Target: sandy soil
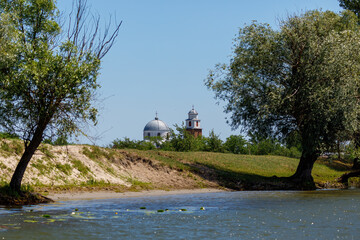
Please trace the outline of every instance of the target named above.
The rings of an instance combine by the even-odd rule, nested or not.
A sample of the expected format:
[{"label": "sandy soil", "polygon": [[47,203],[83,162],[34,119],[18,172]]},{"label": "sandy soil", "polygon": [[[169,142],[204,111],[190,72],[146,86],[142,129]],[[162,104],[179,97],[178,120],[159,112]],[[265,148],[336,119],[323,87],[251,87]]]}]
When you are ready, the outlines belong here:
[{"label": "sandy soil", "polygon": [[153,190],[137,192],[125,192],[121,193],[105,191],[89,192],[78,192],[60,193],[56,193],[50,194],[46,197],[48,197],[55,201],[79,200],[103,199],[120,198],[144,197],[149,196],[156,196],[175,195],[190,194],[203,193],[224,192],[225,190],[209,188],[203,189],[187,189],[167,191],[163,190]]},{"label": "sandy soil", "polygon": [[[108,183],[123,186],[126,188],[147,185],[154,189],[185,189],[208,188],[217,188],[220,186],[216,182],[205,179],[195,174],[170,168],[155,159],[146,158],[133,153],[129,153],[125,151],[95,147],[86,145],[52,146],[44,143],[35,153],[24,175],[23,184],[53,186],[78,186],[92,182]],[[0,181],[9,182],[21,155],[12,152],[15,144],[21,144],[21,142],[6,140],[0,140],[0,144],[7,144],[10,151],[6,152],[0,148]],[[91,158],[89,153],[95,154],[95,158]]]}]

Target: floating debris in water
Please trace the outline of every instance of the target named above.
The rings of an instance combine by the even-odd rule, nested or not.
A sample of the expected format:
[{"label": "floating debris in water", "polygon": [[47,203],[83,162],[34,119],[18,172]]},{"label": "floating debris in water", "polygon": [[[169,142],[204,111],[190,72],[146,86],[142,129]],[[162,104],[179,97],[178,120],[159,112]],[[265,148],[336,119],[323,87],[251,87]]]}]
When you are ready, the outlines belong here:
[{"label": "floating debris in water", "polygon": [[146,209],[146,207],[140,207],[140,209]]},{"label": "floating debris in water", "polygon": [[50,218],[50,215],[46,214],[42,216],[45,218]]},{"label": "floating debris in water", "polygon": [[205,210],[205,208],[203,207],[201,207],[200,210]]},{"label": "floating debris in water", "polygon": [[78,211],[77,207],[76,209],[75,207],[75,211]]},{"label": "floating debris in water", "polygon": [[159,209],[159,210],[156,211],[158,212],[164,212],[164,210],[163,209]]},{"label": "floating debris in water", "polygon": [[24,220],[24,222],[29,223],[37,223],[39,221],[33,220]]},{"label": "floating debris in water", "polygon": [[178,211],[187,211],[187,209],[181,209]]}]

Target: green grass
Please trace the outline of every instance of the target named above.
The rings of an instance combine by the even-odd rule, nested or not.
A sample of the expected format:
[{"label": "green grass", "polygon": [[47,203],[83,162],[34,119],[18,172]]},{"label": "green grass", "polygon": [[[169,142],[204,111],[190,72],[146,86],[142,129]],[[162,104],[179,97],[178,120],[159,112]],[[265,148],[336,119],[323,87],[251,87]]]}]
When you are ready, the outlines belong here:
[{"label": "green grass", "polygon": [[149,190],[154,189],[151,183],[139,181],[139,180],[132,178],[128,178],[128,182],[131,183],[132,187],[131,185],[131,190],[134,191],[145,190]]},{"label": "green grass", "polygon": [[[270,177],[274,176],[281,177],[290,177],[295,171],[299,162],[299,159],[267,155],[243,155],[224,153],[200,152],[176,152],[152,150],[148,151],[132,150],[126,150],[126,151],[140,156],[145,158],[156,159],[164,164],[181,171],[188,171],[201,175],[201,169],[205,168],[211,170],[220,178],[226,181],[255,181],[260,180],[265,177]],[[333,182],[344,173],[349,171],[348,166],[341,168],[335,166],[335,162],[332,166],[329,162],[319,161],[314,166],[312,174],[316,182]]]},{"label": "green grass", "polygon": [[54,166],[60,171],[64,173],[64,174],[69,176],[70,174],[71,176],[72,168],[69,164],[61,164],[59,163]]},{"label": "green grass", "polygon": [[8,152],[12,152],[12,150],[7,142],[4,141],[2,142],[0,147],[2,151]]},{"label": "green grass", "polygon": [[4,170],[4,169],[8,170],[12,170],[10,168],[6,166],[3,162],[0,162],[0,169]]},{"label": "green grass", "polygon": [[23,154],[24,148],[23,144],[21,141],[14,139],[8,139],[6,140],[0,140],[0,151],[4,157],[8,157],[14,154],[19,155],[19,156]]},{"label": "green grass", "polygon": [[48,166],[43,163],[43,160],[39,159],[34,162],[30,165],[38,170],[40,175],[45,175],[49,170]]},{"label": "green grass", "polygon": [[[0,185],[0,196],[7,196],[20,197],[18,193],[17,192],[12,190],[10,187],[9,183],[5,182],[1,182]],[[34,192],[34,188],[31,185],[27,184],[22,184],[21,189],[21,190],[23,193],[27,193]]]},{"label": "green grass", "polygon": [[98,164],[101,168],[114,176],[118,176],[117,175],[116,171],[112,168],[111,163],[113,163],[117,160],[121,159],[122,155],[117,152],[116,150],[110,149],[106,149],[95,146],[84,146],[83,149],[82,153],[89,158]]},{"label": "green grass", "polygon": [[101,148],[97,146],[84,146],[83,149],[83,154],[89,158],[93,160],[98,160],[104,158],[111,161],[120,156],[115,150],[111,149],[107,149]]},{"label": "green grass", "polygon": [[112,167],[106,167],[106,171],[113,175],[113,176],[117,176],[116,172],[115,171]]},{"label": "green grass", "polygon": [[71,161],[73,165],[73,167],[77,169],[82,175],[86,176],[90,171],[90,169],[86,166],[79,160],[75,159],[71,159]]},{"label": "green grass", "polygon": [[89,179],[88,181],[80,183],[80,186],[93,187],[103,187],[110,186],[112,185],[108,182],[103,181],[105,180],[101,180]]},{"label": "green grass", "polygon": [[12,148],[16,154],[20,156],[21,155],[22,155],[24,151],[24,147],[23,143],[17,140],[13,140],[12,143]]},{"label": "green grass", "polygon": [[45,145],[46,144],[42,144],[38,149],[47,157],[51,159],[54,159],[55,157],[53,153],[51,151],[51,146],[47,144]]}]

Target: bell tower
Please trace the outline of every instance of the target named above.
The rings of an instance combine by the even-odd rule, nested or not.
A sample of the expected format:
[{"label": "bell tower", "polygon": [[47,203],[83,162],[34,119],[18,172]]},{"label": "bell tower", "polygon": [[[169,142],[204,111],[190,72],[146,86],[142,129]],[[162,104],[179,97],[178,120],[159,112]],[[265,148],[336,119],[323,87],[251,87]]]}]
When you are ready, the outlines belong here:
[{"label": "bell tower", "polygon": [[188,119],[186,119],[186,130],[195,137],[202,136],[202,129],[200,126],[200,119],[198,119],[198,114],[196,110],[195,111],[194,106],[192,106],[192,110],[189,111],[188,115]]}]

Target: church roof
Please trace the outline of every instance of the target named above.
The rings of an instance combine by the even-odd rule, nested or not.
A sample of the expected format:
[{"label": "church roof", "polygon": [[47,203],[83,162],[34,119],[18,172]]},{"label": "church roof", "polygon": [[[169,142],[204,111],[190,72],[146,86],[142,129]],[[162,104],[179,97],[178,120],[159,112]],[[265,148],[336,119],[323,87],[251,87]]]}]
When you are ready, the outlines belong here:
[{"label": "church roof", "polygon": [[153,120],[147,123],[144,129],[144,131],[170,131],[170,130],[166,123],[160,120],[156,117],[155,120]]},{"label": "church roof", "polygon": [[189,114],[198,114],[196,110],[193,108],[193,109],[189,111]]}]

